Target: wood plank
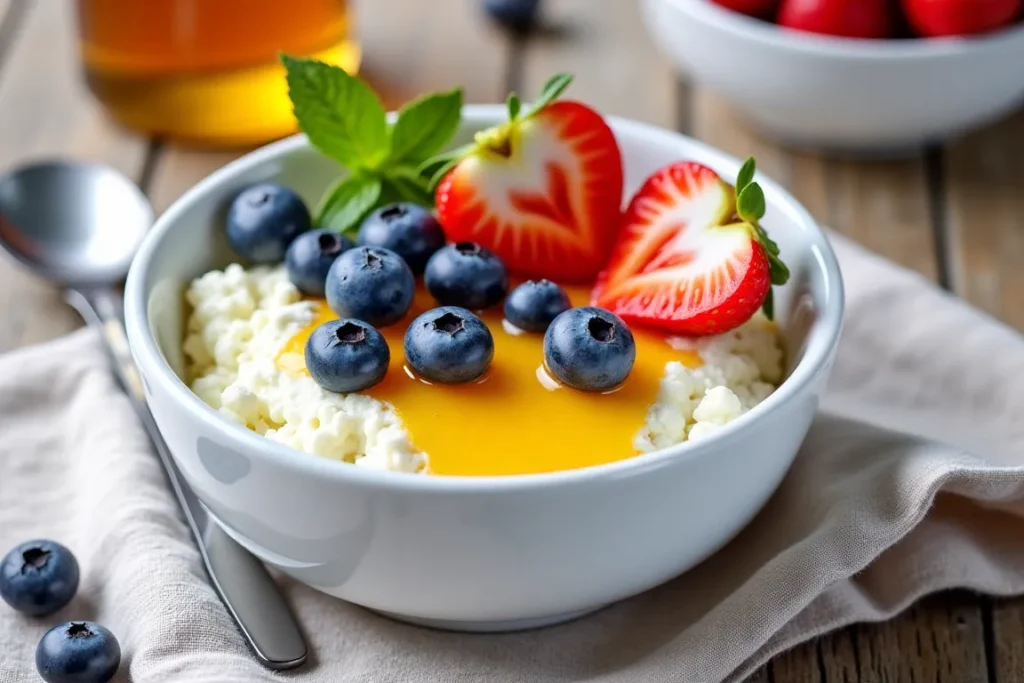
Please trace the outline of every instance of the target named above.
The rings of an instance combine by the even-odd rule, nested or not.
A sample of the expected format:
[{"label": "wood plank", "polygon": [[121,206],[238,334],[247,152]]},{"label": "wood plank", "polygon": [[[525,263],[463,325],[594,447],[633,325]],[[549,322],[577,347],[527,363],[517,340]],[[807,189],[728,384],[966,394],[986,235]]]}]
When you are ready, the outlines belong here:
[{"label": "wood plank", "polygon": [[992,608],[992,624],[993,652],[995,663],[996,681],[1005,682],[1024,681],[1024,598],[997,601]]},{"label": "wood plank", "polygon": [[[896,162],[839,161],[782,148],[748,129],[740,116],[718,97],[701,88],[693,88],[692,134],[739,157],[756,156],[763,171],[786,186],[823,225],[829,226],[894,261],[934,279],[939,274],[924,156]],[[801,646],[771,663],[774,683],[869,681],[926,681],[983,680],[986,674],[981,608],[975,603],[958,604],[954,614],[940,600],[911,610],[886,624],[857,626]],[[962,622],[967,628],[951,626]]]},{"label": "wood plank", "polygon": [[[463,86],[466,102],[498,102],[504,95],[504,81],[509,51],[507,39],[487,25],[472,3],[461,0],[436,0],[430,3],[416,3],[405,0],[379,0],[361,5],[361,13],[357,19],[364,52],[361,74],[378,92],[389,108],[396,108],[406,101],[422,93]],[[156,209],[160,212],[197,181],[247,150],[208,151],[170,147],[161,150],[154,167],[149,193]],[[394,21],[397,12],[402,15],[402,21]]]},{"label": "wood plank", "polygon": [[416,2],[409,0],[376,0],[360,4],[357,20],[364,53],[361,75],[379,92],[390,109],[422,93],[462,86],[466,103],[487,103],[503,101],[511,46],[505,35],[490,25],[480,10],[480,3],[463,0],[433,0],[429,2]]},{"label": "wood plank", "polygon": [[[1024,275],[1020,266],[1024,253],[1024,233],[1021,222],[1024,211],[1024,172],[1019,161],[1024,150],[1024,110],[998,124],[966,137],[948,146],[944,156],[947,184],[946,221],[949,231],[947,237],[954,290],[962,297],[1019,330],[1024,331]],[[1024,599],[995,601],[992,610],[993,668],[998,681],[1024,681]]]},{"label": "wood plank", "polygon": [[[0,168],[7,169],[24,162],[50,157],[77,157],[108,163],[135,178],[142,167],[145,145],[142,141],[116,128],[105,116],[100,107],[89,95],[80,77],[73,8],[70,3],[11,0],[10,5],[21,25],[8,29],[12,42],[6,53],[0,78]],[[29,275],[4,257],[0,262],[0,309],[7,324],[0,331],[0,351],[58,336],[81,325],[76,315],[64,305],[55,288]]]},{"label": "wood plank", "polygon": [[567,96],[590,103],[605,114],[624,116],[675,129],[678,119],[675,76],[669,64],[658,55],[643,26],[638,3],[618,0],[562,0],[547,6],[547,21],[558,29],[544,33],[528,42],[524,51],[521,82],[518,86],[524,99],[532,98],[549,76],[560,71],[571,72],[576,76]]},{"label": "wood plank", "polygon": [[955,291],[969,301],[1020,330],[1024,330],[1024,270],[1019,267],[1024,254],[1024,232],[1021,228],[1021,218],[1024,214],[1024,170],[1020,162],[1024,147],[1024,111],[997,125],[970,136],[948,147],[945,156],[945,173],[948,183],[947,214],[950,253]]}]

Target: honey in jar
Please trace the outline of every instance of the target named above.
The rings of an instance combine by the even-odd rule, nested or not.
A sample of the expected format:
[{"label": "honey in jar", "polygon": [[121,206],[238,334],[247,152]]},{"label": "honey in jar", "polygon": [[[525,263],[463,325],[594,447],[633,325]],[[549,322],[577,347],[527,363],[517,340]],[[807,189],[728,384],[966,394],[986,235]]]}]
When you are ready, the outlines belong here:
[{"label": "honey in jar", "polygon": [[90,89],[120,123],[139,132],[167,139],[211,146],[247,146],[281,137],[296,131],[283,70],[278,61],[279,52],[312,57],[356,72],[361,52],[353,36],[351,5],[345,0],[78,0],[78,17],[85,74]]}]

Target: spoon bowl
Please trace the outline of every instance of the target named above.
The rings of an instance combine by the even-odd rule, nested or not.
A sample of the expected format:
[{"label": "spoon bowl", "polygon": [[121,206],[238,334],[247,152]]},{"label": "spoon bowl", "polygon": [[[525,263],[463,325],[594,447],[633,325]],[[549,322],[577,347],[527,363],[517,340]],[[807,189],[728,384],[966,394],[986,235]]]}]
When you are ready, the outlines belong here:
[{"label": "spoon bowl", "polygon": [[112,285],[124,279],[136,251],[154,219],[153,211],[146,197],[133,182],[115,170],[101,165],[66,161],[38,163],[22,167],[0,179],[0,243],[16,258],[42,277],[73,287]]}]

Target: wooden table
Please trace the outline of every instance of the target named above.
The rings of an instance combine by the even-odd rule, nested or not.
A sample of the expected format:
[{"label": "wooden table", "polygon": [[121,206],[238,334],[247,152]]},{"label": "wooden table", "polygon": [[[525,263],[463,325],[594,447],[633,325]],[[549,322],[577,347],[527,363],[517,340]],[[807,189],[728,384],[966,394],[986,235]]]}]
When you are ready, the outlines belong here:
[{"label": "wooden table", "polygon": [[[570,92],[607,113],[633,117],[687,133],[742,157],[754,153],[762,170],[787,185],[821,222],[917,272],[1018,328],[1024,326],[1024,113],[948,146],[929,149],[906,161],[866,163],[827,160],[813,155],[790,152],[752,134],[719,98],[680,79],[654,51],[643,32],[635,2],[628,0],[550,0],[550,30],[528,41],[509,39],[484,24],[472,0],[364,0],[359,20],[365,45],[364,73],[393,105],[422,92],[463,84],[469,102],[500,102],[511,88],[529,97],[552,72],[566,69],[578,76]],[[72,3],[55,0],[0,0],[0,171],[27,160],[65,154],[109,163],[137,180],[160,211],[198,179],[241,152],[190,152],[114,128],[85,90],[78,73]],[[751,679],[758,682],[1007,682],[1024,680],[1024,600],[992,600],[959,593],[930,598],[889,623],[848,628],[779,657]],[[0,351],[58,336],[81,324],[53,289],[0,260]]]}]

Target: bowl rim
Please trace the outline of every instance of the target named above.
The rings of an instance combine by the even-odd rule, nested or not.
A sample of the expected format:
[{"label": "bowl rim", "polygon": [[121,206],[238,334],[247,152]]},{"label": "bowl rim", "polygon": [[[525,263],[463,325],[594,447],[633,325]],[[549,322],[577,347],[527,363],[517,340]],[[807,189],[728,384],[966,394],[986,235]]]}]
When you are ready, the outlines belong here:
[{"label": "bowl rim", "polygon": [[[545,488],[634,475],[641,471],[659,469],[671,461],[711,457],[730,441],[739,439],[744,429],[755,421],[769,420],[785,402],[801,394],[832,362],[841,332],[844,308],[844,292],[838,261],[823,231],[800,203],[775,182],[759,173],[757,179],[774,203],[782,206],[808,238],[810,254],[823,275],[823,306],[818,320],[810,327],[803,356],[787,378],[767,399],[708,438],[682,444],[604,464],[554,472],[492,476],[426,475],[370,469],[306,453],[266,438],[223,417],[200,399],[175,373],[159,349],[149,326],[147,297],[144,288],[148,267],[156,258],[162,240],[192,203],[243,171],[271,162],[283,154],[311,146],[304,135],[298,134],[254,150],[216,170],[190,188],[161,215],[144,240],[130,268],[125,288],[125,316],[130,348],[145,377],[182,406],[189,416],[224,436],[229,446],[265,459],[279,467],[307,472],[311,476],[381,489],[449,493],[472,493]],[[742,162],[711,146],[684,135],[649,124],[608,115],[612,129],[659,140],[668,147],[682,140],[700,151],[723,177],[733,182]],[[491,125],[505,119],[504,105],[466,105],[462,113],[463,124]]]},{"label": "bowl rim", "polygon": [[670,5],[698,20],[765,46],[795,51],[811,55],[853,59],[876,60],[904,59],[911,60],[924,60],[938,58],[951,58],[988,49],[996,49],[1006,44],[1024,40],[1024,20],[990,33],[960,37],[893,39],[867,39],[825,35],[787,29],[771,22],[748,16],[718,5],[710,0],[645,0],[650,4],[659,2]]}]

